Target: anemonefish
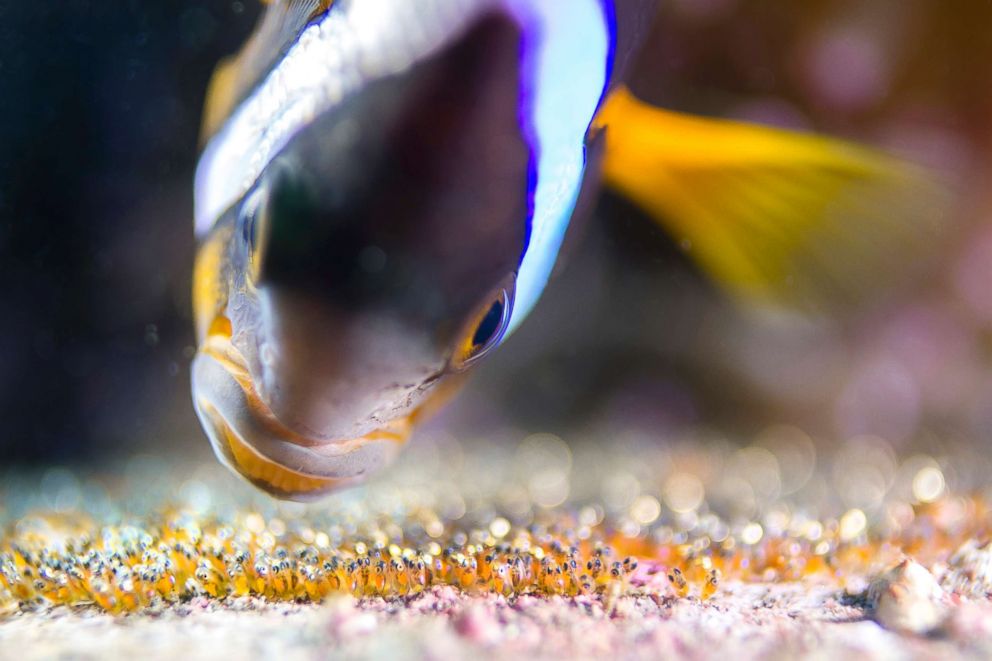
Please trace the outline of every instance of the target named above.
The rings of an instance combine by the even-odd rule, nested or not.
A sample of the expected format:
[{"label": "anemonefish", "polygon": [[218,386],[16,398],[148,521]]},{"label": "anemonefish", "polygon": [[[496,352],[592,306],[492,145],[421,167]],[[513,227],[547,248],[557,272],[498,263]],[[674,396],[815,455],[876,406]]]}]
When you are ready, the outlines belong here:
[{"label": "anemonefish", "polygon": [[414,425],[523,322],[542,294],[580,199],[603,184],[628,197],[664,227],[716,280],[748,298],[799,303],[856,296],[866,281],[900,269],[941,227],[928,174],[886,156],[823,138],[669,112],[639,102],[623,85],[623,75],[656,15],[653,0],[271,0],[253,36],[238,55],[217,69],[204,118],[205,145],[195,179],[195,230],[200,243],[194,270],[194,309],[199,347],[191,371],[195,409],[220,460],[255,485],[279,497],[306,501],[362,479],[385,465],[397,453]]}]

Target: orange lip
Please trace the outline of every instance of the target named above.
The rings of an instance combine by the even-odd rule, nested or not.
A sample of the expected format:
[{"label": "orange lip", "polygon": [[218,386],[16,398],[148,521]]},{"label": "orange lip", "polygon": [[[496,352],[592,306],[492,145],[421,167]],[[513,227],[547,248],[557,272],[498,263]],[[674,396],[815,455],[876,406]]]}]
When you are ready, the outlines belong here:
[{"label": "orange lip", "polygon": [[344,486],[354,480],[313,477],[287,468],[263,456],[240,438],[209,404],[204,404],[205,414],[210,417],[216,432],[227,445],[228,452],[222,453],[231,460],[225,462],[238,473],[260,488],[270,493],[301,499],[307,496],[317,497]]},{"label": "orange lip", "polygon": [[219,459],[233,470],[258,487],[278,497],[299,500],[311,500],[339,488],[353,484],[389,463],[409,436],[416,411],[360,438],[337,441],[313,439],[289,429],[279,421],[258,395],[242,358],[225,336],[208,337],[194,361],[193,377],[196,409]]}]

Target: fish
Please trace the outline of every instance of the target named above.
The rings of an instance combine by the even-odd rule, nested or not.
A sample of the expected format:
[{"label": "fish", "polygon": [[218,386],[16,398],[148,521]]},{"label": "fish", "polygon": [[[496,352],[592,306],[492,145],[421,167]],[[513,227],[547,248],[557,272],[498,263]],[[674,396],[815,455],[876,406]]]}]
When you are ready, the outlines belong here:
[{"label": "fish", "polygon": [[219,66],[210,85],[204,116],[204,145],[194,182],[194,222],[198,245],[193,274],[193,304],[198,348],[191,367],[193,406],[219,460],[248,481],[278,498],[308,501],[362,481],[394,460],[415,426],[453,396],[469,374],[516,330],[536,305],[555,267],[567,230],[605,187],[629,199],[667,232],[713,279],[741,300],[815,308],[862,297],[867,285],[905,271],[943,231],[946,222],[936,181],[927,170],[866,148],[830,138],[669,111],[643,102],[626,86],[626,77],[659,12],[655,0],[271,0],[243,50]]}]

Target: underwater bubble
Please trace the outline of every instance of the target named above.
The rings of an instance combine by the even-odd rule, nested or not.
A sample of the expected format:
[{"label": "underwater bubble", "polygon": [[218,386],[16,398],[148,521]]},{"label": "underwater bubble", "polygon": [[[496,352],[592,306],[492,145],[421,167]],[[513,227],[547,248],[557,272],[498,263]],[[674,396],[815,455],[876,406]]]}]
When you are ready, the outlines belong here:
[{"label": "underwater bubble", "polygon": [[694,475],[687,473],[676,473],[665,482],[663,491],[665,503],[674,511],[678,513],[690,512],[698,508],[702,502],[705,495],[705,491],[702,482]]},{"label": "underwater bubble", "polygon": [[912,488],[914,497],[920,502],[927,503],[935,501],[943,494],[945,486],[944,476],[940,469],[934,466],[928,466],[919,470],[913,478]]}]

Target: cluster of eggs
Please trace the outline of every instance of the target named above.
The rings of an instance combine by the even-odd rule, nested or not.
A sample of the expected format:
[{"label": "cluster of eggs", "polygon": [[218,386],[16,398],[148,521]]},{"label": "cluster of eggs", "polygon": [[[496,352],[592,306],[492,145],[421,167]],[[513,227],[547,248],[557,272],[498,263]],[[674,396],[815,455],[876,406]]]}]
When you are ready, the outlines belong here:
[{"label": "cluster of eggs", "polygon": [[130,525],[102,526],[69,517],[43,514],[21,519],[12,533],[0,540],[0,613],[42,606],[93,604],[111,613],[131,612],[201,597],[219,600],[241,597],[258,597],[273,601],[317,602],[334,593],[363,597],[404,598],[438,586],[450,586],[466,592],[498,594],[508,598],[523,594],[585,596],[610,600],[635,591],[666,592],[670,598],[712,598],[724,577],[735,580],[788,581],[816,578],[843,586],[850,577],[861,577],[905,552],[934,557],[938,547],[949,549],[977,532],[970,528],[941,532],[934,522],[940,515],[940,503],[921,508],[914,529],[892,537],[850,536],[851,522],[831,521],[770,535],[754,523],[719,541],[707,535],[668,534],[628,536],[607,521],[577,535],[577,518],[570,508],[547,511],[544,522],[515,527],[501,515],[466,532],[449,521],[431,535],[391,522],[372,530],[333,538],[305,518],[289,522],[245,512],[224,520],[187,512],[153,513]]},{"label": "cluster of eggs", "polygon": [[[488,529],[457,535],[458,541],[470,536],[474,541],[455,546],[432,541],[417,548],[384,542],[381,538],[349,542],[330,549],[328,535],[307,530],[303,535],[284,533],[277,538],[265,523],[257,530],[258,515],[243,517],[241,526],[219,523],[201,524],[188,515],[168,516],[162,525],[107,527],[95,531],[62,529],[66,523],[50,517],[36,519],[29,534],[4,541],[0,549],[0,609],[42,605],[92,603],[109,612],[128,612],[203,596],[218,599],[253,596],[273,600],[319,601],[336,592],[361,597],[401,597],[417,594],[433,586],[448,585],[465,591],[489,592],[509,596],[518,594],[599,595],[625,591],[638,564],[634,558],[618,559],[615,550],[605,543],[572,545],[565,536],[546,531],[513,530],[512,542],[495,537]],[[505,518],[492,523],[497,530],[506,525]]]}]

